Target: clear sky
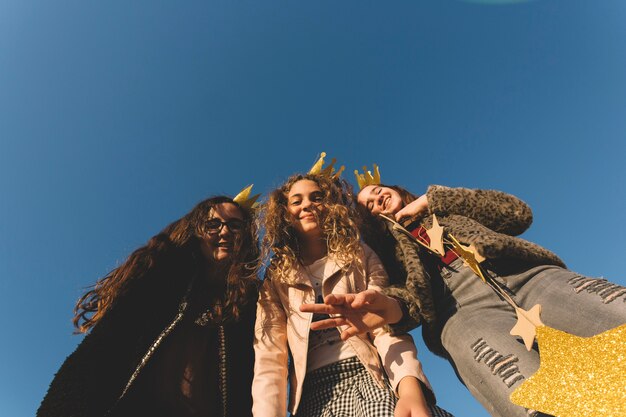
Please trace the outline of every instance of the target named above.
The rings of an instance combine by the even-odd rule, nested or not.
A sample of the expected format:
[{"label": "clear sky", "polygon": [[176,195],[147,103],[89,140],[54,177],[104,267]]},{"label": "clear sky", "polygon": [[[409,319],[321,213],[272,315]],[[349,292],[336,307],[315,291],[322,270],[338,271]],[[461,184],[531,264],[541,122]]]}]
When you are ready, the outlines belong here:
[{"label": "clear sky", "polygon": [[[438,0],[378,2],[370,1],[105,1],[0,1],[0,329],[0,417],[32,417],[56,370],[82,338],[72,335],[72,308],[81,292],[167,224],[183,215],[198,201],[212,194],[234,194],[249,183],[266,193],[290,174],[310,168],[320,150],[338,158],[350,171],[365,164],[379,163],[385,183],[399,183],[420,194],[429,183],[504,190],[520,197],[534,208],[534,226],[523,236],[555,251],[576,271],[626,284],[624,273],[626,193],[626,1],[540,0],[525,2]],[[446,362],[427,353],[420,340],[420,355],[442,406],[459,416],[483,417],[488,415],[460,384]]]}]

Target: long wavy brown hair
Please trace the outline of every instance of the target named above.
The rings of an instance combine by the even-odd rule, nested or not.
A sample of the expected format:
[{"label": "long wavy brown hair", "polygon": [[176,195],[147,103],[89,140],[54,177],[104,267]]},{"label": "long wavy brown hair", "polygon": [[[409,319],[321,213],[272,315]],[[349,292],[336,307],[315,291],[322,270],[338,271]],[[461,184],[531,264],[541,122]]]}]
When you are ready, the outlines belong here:
[{"label": "long wavy brown hair", "polygon": [[[188,255],[187,259],[194,259],[200,263],[197,268],[183,268],[191,274],[197,274],[202,262],[206,262],[201,252],[200,243],[205,234],[205,222],[210,219],[212,209],[217,205],[227,203],[237,206],[242,212],[245,226],[242,232],[235,234],[235,242],[233,256],[226,275],[226,291],[215,314],[221,317],[223,310],[237,319],[242,306],[248,302],[250,293],[255,290],[258,283],[259,253],[257,228],[252,212],[242,207],[227,196],[216,196],[200,202],[187,214],[164,228],[161,232],[150,239],[147,244],[137,249],[119,266],[97,281],[77,302],[74,311],[73,323],[78,333],[84,333],[97,324],[102,317],[106,314],[119,296],[124,293],[132,282],[146,275],[158,263],[167,262],[171,258],[166,255],[173,250],[179,250]],[[191,283],[192,277],[171,276],[164,279],[185,279]]]},{"label": "long wavy brown hair", "polygon": [[261,221],[265,229],[263,244],[264,259],[272,258],[268,270],[271,277],[278,280],[286,281],[289,274],[301,264],[298,235],[291,223],[291,215],[287,212],[288,194],[292,186],[300,180],[311,180],[319,186],[323,194],[322,202],[324,209],[319,216],[319,222],[328,252],[347,269],[352,266],[361,267],[360,252],[359,216],[355,209],[353,192],[351,186],[344,180],[332,179],[322,175],[310,174],[299,174],[290,177],[283,185],[272,192],[262,210]]},{"label": "long wavy brown hair", "polygon": [[[364,241],[375,251],[381,260],[390,278],[390,284],[403,281],[406,274],[400,262],[396,256],[395,249],[396,243],[395,239],[386,228],[383,222],[384,220],[377,216],[372,215],[366,207],[357,203],[357,210],[362,220],[360,224],[360,231]],[[387,185],[381,184],[378,186],[390,188],[398,192],[403,203],[403,207],[415,200],[418,197],[403,188],[395,185]]]}]

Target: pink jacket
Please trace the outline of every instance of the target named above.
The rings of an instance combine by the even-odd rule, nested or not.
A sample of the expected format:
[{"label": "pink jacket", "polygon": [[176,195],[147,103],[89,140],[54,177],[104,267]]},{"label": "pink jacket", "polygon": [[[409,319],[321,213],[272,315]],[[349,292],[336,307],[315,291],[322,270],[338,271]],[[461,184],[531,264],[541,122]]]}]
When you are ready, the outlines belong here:
[{"label": "pink jacket", "polygon": [[[295,415],[300,401],[307,367],[308,338],[313,314],[300,312],[299,308],[302,303],[315,303],[314,292],[304,268],[292,272],[287,282],[276,282],[269,277],[265,279],[258,301],[254,346],[255,354],[254,379],[252,387],[254,417],[282,417],[286,415],[288,351],[292,353],[293,363],[289,376],[290,386],[289,411]],[[380,386],[384,386],[384,371],[387,375],[394,390],[404,376],[415,376],[430,389],[430,384],[422,370],[411,335],[395,337],[379,329],[370,334],[354,337],[348,340],[361,362]],[[327,264],[324,273],[322,289],[324,295],[330,294],[355,293],[370,288],[379,290],[387,285],[388,277],[378,257],[370,248],[363,244],[362,256],[363,274],[354,267],[344,272],[339,263],[331,258]]]}]

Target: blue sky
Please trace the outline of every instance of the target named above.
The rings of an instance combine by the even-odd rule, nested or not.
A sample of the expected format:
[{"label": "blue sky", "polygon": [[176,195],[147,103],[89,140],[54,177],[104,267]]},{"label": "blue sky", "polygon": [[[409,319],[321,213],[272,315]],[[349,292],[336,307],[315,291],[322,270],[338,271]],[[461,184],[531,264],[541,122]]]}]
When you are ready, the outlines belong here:
[{"label": "blue sky", "polygon": [[[535,225],[523,236],[557,252],[573,270],[626,284],[621,267],[626,247],[626,171],[622,163],[626,154],[626,4],[622,1],[537,0],[528,2],[437,0],[382,2],[186,1],[1,1],[0,6],[0,324],[5,333],[0,348],[0,416],[32,416],[57,368],[82,338],[72,335],[72,307],[85,288],[125,259],[128,254],[207,195],[233,194],[251,182],[259,192],[268,192],[290,174],[310,168],[320,150],[338,158],[350,171],[365,164],[379,163],[385,182],[402,184],[418,194],[431,184],[507,190],[534,207]],[[447,363],[428,354],[420,343],[420,354],[442,406],[460,416],[488,416],[457,380]]]}]

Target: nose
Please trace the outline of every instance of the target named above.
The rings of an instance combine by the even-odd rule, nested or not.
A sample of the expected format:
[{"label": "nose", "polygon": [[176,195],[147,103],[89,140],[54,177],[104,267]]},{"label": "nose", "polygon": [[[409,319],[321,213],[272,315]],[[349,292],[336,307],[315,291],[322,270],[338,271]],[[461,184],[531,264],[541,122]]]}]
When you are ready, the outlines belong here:
[{"label": "nose", "polygon": [[219,236],[227,236],[232,234],[232,232],[229,227],[228,224],[224,223],[221,228],[219,234]]}]

